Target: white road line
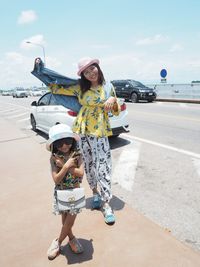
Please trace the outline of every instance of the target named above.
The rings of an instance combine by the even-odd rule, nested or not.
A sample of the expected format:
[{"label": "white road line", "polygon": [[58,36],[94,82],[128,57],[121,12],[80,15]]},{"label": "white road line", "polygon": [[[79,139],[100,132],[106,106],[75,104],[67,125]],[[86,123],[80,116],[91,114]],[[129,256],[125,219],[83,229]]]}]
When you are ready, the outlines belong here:
[{"label": "white road line", "polygon": [[23,110],[17,110],[16,109],[3,113],[6,115],[10,115],[11,113],[11,116],[13,112],[14,113],[21,112]]},{"label": "white road line", "polygon": [[[21,105],[10,103],[6,103],[6,106],[7,105],[9,105],[22,108],[23,109],[30,110],[30,107],[28,108]],[[5,104],[5,103],[5,102],[0,101],[0,103],[1,103]]]},{"label": "white road line", "polygon": [[[25,121],[29,121],[30,120],[29,116],[28,118],[20,119],[22,120],[17,120],[17,123]],[[27,113],[26,112],[26,114],[27,114]]]},{"label": "white road line", "polygon": [[128,191],[132,191],[136,169],[138,161],[139,155],[140,146],[140,142],[130,142],[132,143],[125,148],[124,147],[118,159],[113,167],[112,183],[116,183],[117,182],[120,186]]},{"label": "white road line", "polygon": [[193,158],[192,160],[196,170],[197,170],[197,172],[200,178],[200,160]]},{"label": "white road line", "polygon": [[29,130],[33,128],[32,127],[31,125],[27,125],[29,126],[25,127],[25,129]]},{"label": "white road line", "polygon": [[200,154],[195,153],[190,151],[185,150],[176,148],[176,147],[171,146],[160,143],[145,139],[134,136],[127,134],[123,134],[120,136],[123,136],[129,139],[130,138],[131,140],[135,140],[146,143],[160,147],[170,150],[180,153],[185,154],[185,155],[200,159]]},{"label": "white road line", "polygon": [[23,116],[28,114],[27,113],[26,111],[25,113],[21,113],[13,116],[7,117],[10,118],[15,118]]},{"label": "white road line", "polygon": [[188,105],[184,103],[180,103],[179,105],[180,107],[184,107],[184,108],[188,107]]},{"label": "white road line", "polygon": [[17,110],[13,109],[7,109],[9,110],[5,110],[0,113],[6,113],[15,112]]}]

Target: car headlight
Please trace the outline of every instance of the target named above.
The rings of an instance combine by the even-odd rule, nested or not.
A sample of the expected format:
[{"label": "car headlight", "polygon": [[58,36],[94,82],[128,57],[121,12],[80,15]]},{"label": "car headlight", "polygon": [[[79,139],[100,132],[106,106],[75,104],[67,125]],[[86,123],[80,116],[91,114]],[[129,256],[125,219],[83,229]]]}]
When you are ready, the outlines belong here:
[{"label": "car headlight", "polygon": [[143,93],[147,91],[145,90],[143,90],[139,89],[139,92]]}]

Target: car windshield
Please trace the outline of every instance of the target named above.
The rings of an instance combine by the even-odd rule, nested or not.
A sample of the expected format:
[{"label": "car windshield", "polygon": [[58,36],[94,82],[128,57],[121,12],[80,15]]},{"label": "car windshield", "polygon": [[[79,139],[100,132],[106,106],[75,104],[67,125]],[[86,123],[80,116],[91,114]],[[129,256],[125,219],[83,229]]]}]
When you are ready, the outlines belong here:
[{"label": "car windshield", "polygon": [[130,83],[135,87],[139,87],[142,88],[140,87],[145,88],[147,87],[143,84],[137,81],[131,80]]}]

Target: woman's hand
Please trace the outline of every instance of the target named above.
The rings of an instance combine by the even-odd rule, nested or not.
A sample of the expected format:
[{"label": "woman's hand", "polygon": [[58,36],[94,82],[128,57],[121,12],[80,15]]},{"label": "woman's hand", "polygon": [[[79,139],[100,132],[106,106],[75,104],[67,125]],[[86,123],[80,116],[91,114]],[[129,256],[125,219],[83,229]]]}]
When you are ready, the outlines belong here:
[{"label": "woman's hand", "polygon": [[116,98],[114,97],[109,97],[104,104],[104,107],[105,111],[109,112],[110,111],[112,110],[114,105],[116,102]]}]

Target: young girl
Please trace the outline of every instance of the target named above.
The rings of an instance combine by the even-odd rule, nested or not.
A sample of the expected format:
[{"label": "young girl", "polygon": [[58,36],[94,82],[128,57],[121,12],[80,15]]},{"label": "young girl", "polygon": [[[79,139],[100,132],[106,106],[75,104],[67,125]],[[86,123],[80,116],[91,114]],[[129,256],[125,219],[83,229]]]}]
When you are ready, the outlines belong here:
[{"label": "young girl", "polygon": [[[80,186],[84,172],[84,168],[83,164],[82,159],[76,147],[76,143],[78,138],[71,130],[67,125],[62,124],[58,124],[50,128],[49,134],[49,139],[47,142],[47,150],[51,151],[52,153],[50,160],[52,175],[53,179],[55,183],[55,189],[70,189],[75,188]],[[69,238],[69,245],[71,249],[74,253],[82,253],[83,249],[81,245],[74,235],[72,231],[72,227],[75,221],[77,213],[79,213],[81,209],[75,209],[72,214],[70,211],[64,212],[59,212],[57,204],[56,195],[56,191],[54,191],[54,197],[53,214],[61,214],[62,218],[62,226],[61,231],[58,237],[52,241],[52,243],[47,252],[48,258],[49,260],[53,260],[55,258],[59,255],[60,247],[64,239],[68,236]]]},{"label": "young girl", "polygon": [[115,96],[113,87],[111,84],[109,90],[107,90],[108,85],[105,81],[103,73],[99,65],[99,59],[83,58],[78,64],[78,71],[77,73],[80,77],[79,84],[74,86],[66,87],[53,84],[50,87],[52,93],[56,94],[76,96],[82,106],[73,125],[73,132],[79,134],[80,138],[80,148],[82,152],[87,179],[90,187],[92,189],[93,195],[92,207],[98,209],[103,208],[104,219],[107,224],[113,224],[115,221],[115,217],[112,209],[109,204],[112,197],[111,186],[111,174],[112,164],[110,148],[108,138],[112,133],[108,113],[110,112],[114,115],[119,115],[120,109],[117,103],[117,100]]}]

